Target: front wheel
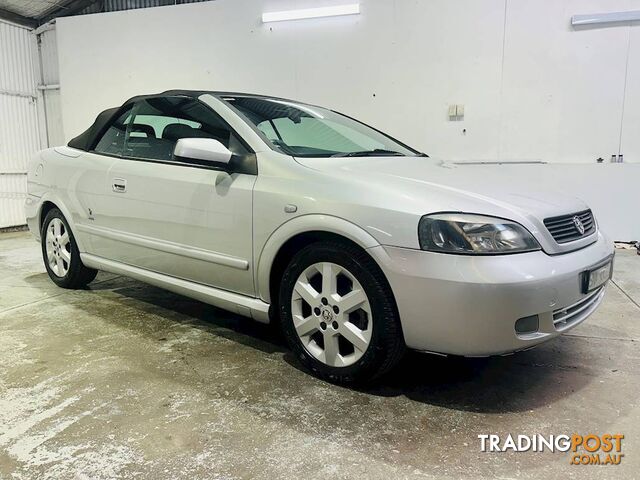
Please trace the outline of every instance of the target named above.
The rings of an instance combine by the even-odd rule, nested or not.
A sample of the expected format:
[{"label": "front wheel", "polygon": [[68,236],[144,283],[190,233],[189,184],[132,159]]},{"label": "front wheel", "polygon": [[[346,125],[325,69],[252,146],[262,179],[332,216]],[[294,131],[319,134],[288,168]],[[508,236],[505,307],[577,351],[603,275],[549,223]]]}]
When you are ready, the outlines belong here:
[{"label": "front wheel", "polygon": [[53,207],[47,214],[43,223],[41,234],[42,253],[47,272],[52,281],[62,288],[76,289],[84,287],[96,277],[98,271],[88,268],[82,263],[75,239],[61,211]]},{"label": "front wheel", "polygon": [[368,254],[353,245],[336,242],[317,242],[302,249],[293,257],[283,276],[279,298],[279,312],[284,334],[290,346],[302,363],[319,377],[339,383],[357,383],[370,381],[390,370],[400,359],[405,349],[398,313],[391,290],[382,272]]}]

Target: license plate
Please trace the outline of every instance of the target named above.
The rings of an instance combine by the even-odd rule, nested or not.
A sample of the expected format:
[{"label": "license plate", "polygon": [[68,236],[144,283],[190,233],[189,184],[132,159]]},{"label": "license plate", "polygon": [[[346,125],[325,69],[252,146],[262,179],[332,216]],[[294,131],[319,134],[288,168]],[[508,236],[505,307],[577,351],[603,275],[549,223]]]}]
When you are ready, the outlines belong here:
[{"label": "license plate", "polygon": [[583,272],[582,291],[583,293],[587,293],[601,286],[612,277],[612,268],[613,262],[609,261],[608,263],[590,270]]}]

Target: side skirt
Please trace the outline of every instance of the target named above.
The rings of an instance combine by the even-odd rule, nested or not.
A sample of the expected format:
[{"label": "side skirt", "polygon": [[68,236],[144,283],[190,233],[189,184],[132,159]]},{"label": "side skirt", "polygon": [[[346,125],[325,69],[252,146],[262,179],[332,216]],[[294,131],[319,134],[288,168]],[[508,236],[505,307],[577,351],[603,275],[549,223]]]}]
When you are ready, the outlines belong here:
[{"label": "side skirt", "polygon": [[262,323],[269,323],[269,305],[260,299],[249,297],[224,290],[196,283],[114,261],[98,256],[86,253],[81,253],[81,259],[84,265],[90,268],[101,270],[128,277],[180,294],[253,319]]}]

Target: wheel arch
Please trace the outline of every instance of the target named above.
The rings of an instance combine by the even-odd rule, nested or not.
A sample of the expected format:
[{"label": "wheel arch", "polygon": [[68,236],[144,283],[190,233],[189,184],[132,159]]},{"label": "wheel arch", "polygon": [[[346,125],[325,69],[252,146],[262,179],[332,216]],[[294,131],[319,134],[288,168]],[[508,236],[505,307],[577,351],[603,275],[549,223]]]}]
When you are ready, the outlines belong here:
[{"label": "wheel arch", "polygon": [[45,219],[48,212],[54,208],[59,208],[57,205],[50,200],[47,200],[42,203],[39,214],[38,223],[39,229],[42,230],[43,224]]},{"label": "wheel arch", "polygon": [[50,194],[47,194],[42,197],[38,215],[38,223],[39,231],[41,231],[43,226],[44,220],[51,209],[56,208],[61,211],[71,230],[74,236],[74,239],[80,252],[85,252],[85,250],[81,240],[77,234],[77,230],[71,213],[60,199],[55,196]]},{"label": "wheel arch", "polygon": [[[328,215],[303,215],[285,223],[272,233],[266,242],[259,257],[256,278],[257,291],[260,298],[267,303],[274,303],[275,299],[273,293],[278,288],[282,273],[295,253],[308,244],[321,240],[336,240],[350,243],[365,251],[370,248],[381,245],[376,239],[360,227],[344,219]],[[378,264],[376,259],[372,257]]]}]

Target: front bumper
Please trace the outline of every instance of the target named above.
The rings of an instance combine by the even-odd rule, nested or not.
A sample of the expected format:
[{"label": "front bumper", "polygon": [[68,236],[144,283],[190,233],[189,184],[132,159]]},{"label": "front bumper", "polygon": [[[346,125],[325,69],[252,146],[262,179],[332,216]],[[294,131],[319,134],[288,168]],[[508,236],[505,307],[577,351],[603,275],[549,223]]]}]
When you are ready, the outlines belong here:
[{"label": "front bumper", "polygon": [[[564,254],[551,256],[541,251],[518,254],[491,256],[468,256],[443,254],[395,247],[379,246],[369,250],[378,261],[391,285],[399,309],[406,345],[412,349],[467,356],[483,356],[507,353],[532,347],[578,325],[594,311],[602,300],[604,288],[586,295],[581,292],[581,273],[613,255],[613,243],[599,233],[596,242],[582,249]],[[516,333],[515,324],[518,319],[538,315],[538,330],[531,333]]]}]

